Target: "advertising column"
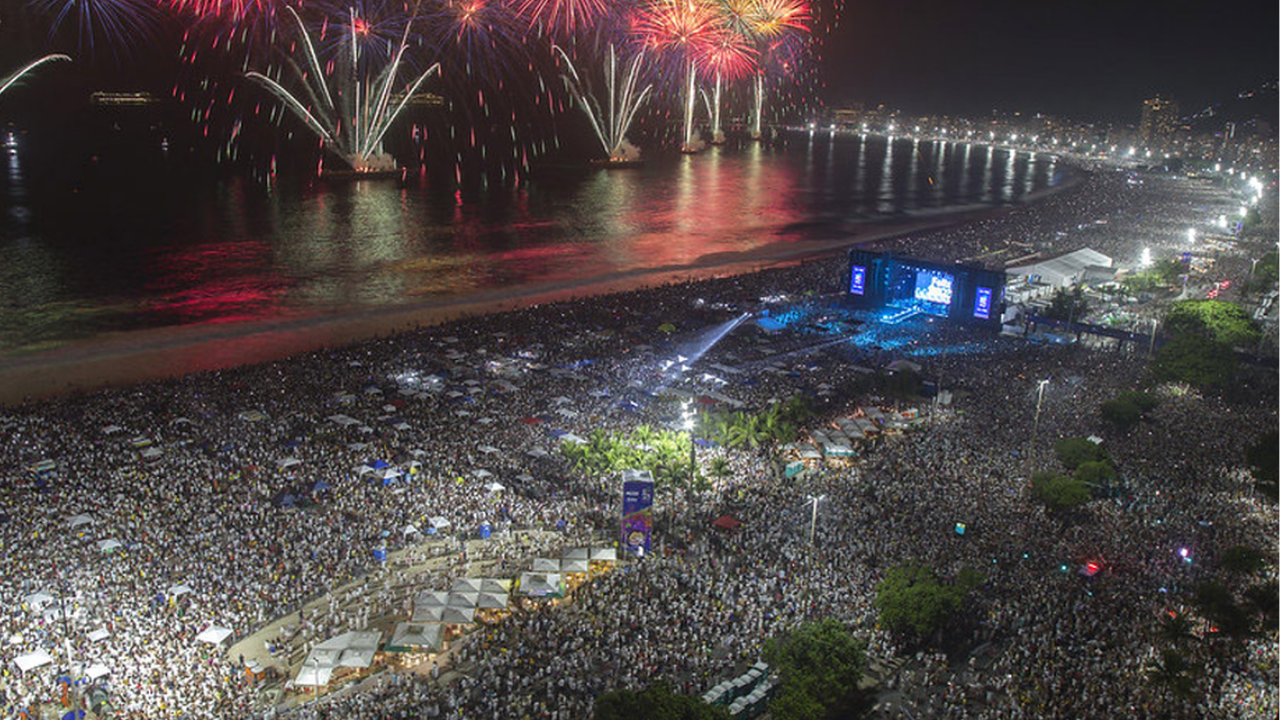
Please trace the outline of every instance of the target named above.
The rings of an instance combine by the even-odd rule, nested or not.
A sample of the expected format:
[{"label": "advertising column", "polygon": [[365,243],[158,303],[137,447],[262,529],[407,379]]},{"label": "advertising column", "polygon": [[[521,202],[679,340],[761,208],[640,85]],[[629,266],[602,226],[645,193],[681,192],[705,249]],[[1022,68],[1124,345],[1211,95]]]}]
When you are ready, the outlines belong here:
[{"label": "advertising column", "polygon": [[623,486],[621,534],[622,549],[638,556],[649,552],[653,525],[652,509],[654,486],[652,476],[648,471],[636,470],[624,470],[622,474]]}]

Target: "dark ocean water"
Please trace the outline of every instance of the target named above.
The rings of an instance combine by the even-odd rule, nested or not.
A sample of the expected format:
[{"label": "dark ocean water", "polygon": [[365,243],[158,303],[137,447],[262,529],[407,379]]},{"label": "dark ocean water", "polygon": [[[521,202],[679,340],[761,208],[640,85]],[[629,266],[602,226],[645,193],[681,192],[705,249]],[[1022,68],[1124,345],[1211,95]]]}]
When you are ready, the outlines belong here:
[{"label": "dark ocean water", "polygon": [[36,165],[47,159],[22,147],[3,156],[6,171],[0,174],[0,352],[47,347],[117,331],[300,318],[452,298],[501,287],[605,276],[622,272],[686,266],[703,260],[816,237],[837,237],[861,221],[931,212],[950,207],[1009,203],[1059,182],[1063,171],[1052,156],[977,145],[842,135],[795,133],[776,145],[743,144],[713,148],[697,156],[652,157],[643,168],[631,170],[562,169],[542,171],[520,185],[457,190],[425,175],[396,181],[327,182],[285,177],[270,185],[244,177],[225,179],[194,178],[156,148],[59,167],[56,174]]}]

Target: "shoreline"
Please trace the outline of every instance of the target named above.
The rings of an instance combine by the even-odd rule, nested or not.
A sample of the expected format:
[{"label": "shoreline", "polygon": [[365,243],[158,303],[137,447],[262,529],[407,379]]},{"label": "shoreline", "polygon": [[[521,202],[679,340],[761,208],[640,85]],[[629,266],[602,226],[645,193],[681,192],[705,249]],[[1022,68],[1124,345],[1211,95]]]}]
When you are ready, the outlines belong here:
[{"label": "shoreline", "polygon": [[702,256],[692,264],[628,270],[576,280],[547,281],[428,302],[374,308],[350,313],[320,314],[282,320],[219,326],[180,326],[112,333],[33,354],[0,356],[0,406],[12,406],[128,385],[281,360],[298,354],[348,345],[461,319],[555,302],[647,288],[678,282],[746,274],[827,257],[858,245],[879,243],[1002,215],[1077,185],[1078,174],[1022,203],[998,206],[966,206],[943,212],[870,221],[834,235],[826,233],[796,242],[774,242],[740,253],[718,253]]}]

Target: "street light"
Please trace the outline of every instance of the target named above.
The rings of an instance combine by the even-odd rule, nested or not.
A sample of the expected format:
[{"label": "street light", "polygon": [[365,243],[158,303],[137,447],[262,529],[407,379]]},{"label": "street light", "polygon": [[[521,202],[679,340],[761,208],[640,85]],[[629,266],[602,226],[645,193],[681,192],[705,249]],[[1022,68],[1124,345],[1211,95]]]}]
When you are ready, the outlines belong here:
[{"label": "street light", "polygon": [[1148,354],[1148,358],[1149,360],[1154,350],[1154,346],[1158,325],[1158,321],[1156,318],[1152,318],[1152,327],[1150,340]]},{"label": "street light", "polygon": [[695,481],[696,473],[696,444],[693,433],[695,420],[691,402],[687,401],[682,406],[683,428],[689,433],[690,441],[690,466],[689,489],[692,490]]},{"label": "street light", "polygon": [[816,526],[816,519],[818,504],[821,501],[825,499],[825,494],[816,496],[812,495],[807,495],[808,500],[812,503],[813,507],[812,508],[811,521],[809,533],[809,542],[812,547],[814,544],[814,538]]},{"label": "street light", "polygon": [[1044,389],[1051,380],[1047,378],[1038,382],[1036,407],[1033,424],[1033,431],[1031,439],[1031,445],[1028,451],[1028,461],[1030,462],[1031,455],[1034,450],[1038,433],[1038,426],[1041,413]]}]

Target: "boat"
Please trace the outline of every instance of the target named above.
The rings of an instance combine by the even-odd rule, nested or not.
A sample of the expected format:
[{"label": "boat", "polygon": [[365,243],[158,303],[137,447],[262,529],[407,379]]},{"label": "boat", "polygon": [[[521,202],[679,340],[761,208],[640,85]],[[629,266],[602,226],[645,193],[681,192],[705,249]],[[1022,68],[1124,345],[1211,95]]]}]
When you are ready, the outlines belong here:
[{"label": "boat", "polygon": [[362,170],[341,169],[335,170],[324,168],[319,174],[320,179],[333,180],[366,180],[397,179],[403,181],[407,175],[407,168],[394,168]]},{"label": "boat", "polygon": [[625,169],[638,168],[644,166],[644,160],[638,158],[634,159],[595,158],[588,161],[592,167],[607,169]]}]

